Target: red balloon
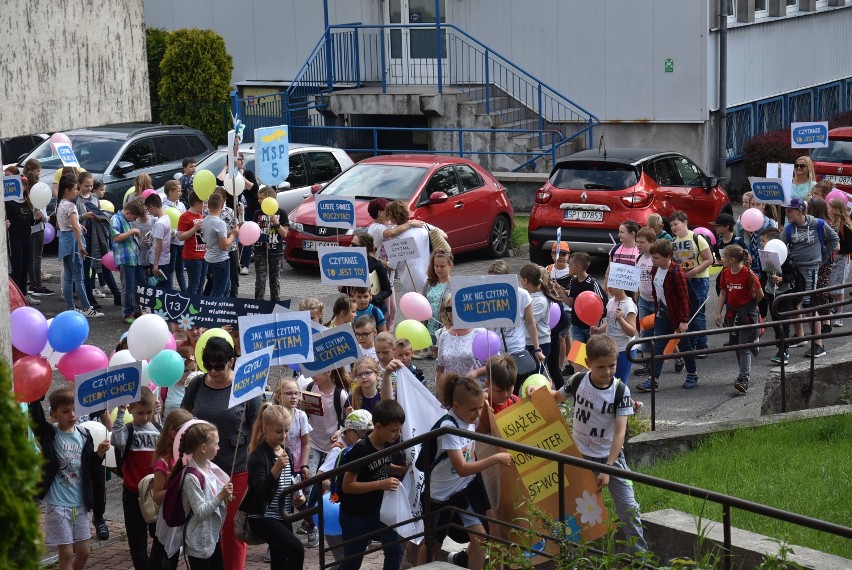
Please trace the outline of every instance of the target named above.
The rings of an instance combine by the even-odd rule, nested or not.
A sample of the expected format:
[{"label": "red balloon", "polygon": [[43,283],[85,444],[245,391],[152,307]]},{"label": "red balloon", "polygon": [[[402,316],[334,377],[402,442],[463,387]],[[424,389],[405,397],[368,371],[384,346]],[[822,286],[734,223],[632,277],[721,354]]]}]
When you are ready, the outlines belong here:
[{"label": "red balloon", "polygon": [[590,326],[597,326],[602,318],[604,311],[603,303],[600,297],[592,291],[584,291],[577,296],[574,303],[573,309],[578,318],[584,323]]},{"label": "red balloon", "polygon": [[83,345],[65,354],[64,354],[57,364],[57,368],[66,379],[71,382],[75,381],[76,376],[102,369],[107,367],[109,360],[103,350],[97,347],[90,345]]},{"label": "red balloon", "polygon": [[52,378],[52,368],[50,364],[44,357],[27,355],[19,359],[14,363],[13,368],[14,398],[19,402],[26,403],[34,402],[42,398],[46,393],[51,384]]}]

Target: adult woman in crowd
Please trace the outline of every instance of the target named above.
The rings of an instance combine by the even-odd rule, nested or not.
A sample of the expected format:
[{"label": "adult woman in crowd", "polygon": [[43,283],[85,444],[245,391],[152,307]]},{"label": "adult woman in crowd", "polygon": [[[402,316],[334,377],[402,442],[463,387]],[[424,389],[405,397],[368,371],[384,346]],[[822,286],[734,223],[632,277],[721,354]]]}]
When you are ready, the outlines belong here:
[{"label": "adult woman in crowd", "polygon": [[198,418],[215,425],[220,435],[220,448],[213,462],[232,477],[234,500],[229,504],[221,535],[222,554],[225,568],[242,569],[245,563],[246,545],[234,536],[234,516],[241,501],[246,492],[248,483],[247,462],[251,430],[261,406],[260,395],[229,410],[228,405],[234,377],[235,353],[233,348],[225,339],[214,337],[207,341],[202,353],[202,366],[207,371],[202,377],[191,382],[187,387],[181,406]]},{"label": "adult woman in crowd", "polygon": [[[234,210],[239,220],[255,220],[255,214],[260,207],[256,177],[253,171],[244,169],[245,157],[242,152],[238,152],[235,161],[235,169],[238,174],[242,175],[245,181],[245,188],[239,199],[235,200],[229,195],[226,199],[226,204]],[[239,274],[247,275],[252,261],[253,251],[253,246],[242,246],[239,262]],[[217,177],[217,185],[227,188],[225,181],[228,171],[227,161]],[[231,275],[232,281],[238,277]]]},{"label": "adult woman in crowd", "polygon": [[791,198],[797,198],[804,201],[810,194],[817,182],[813,162],[809,156],[801,156],[794,161],[794,173],[791,191]]},{"label": "adult woman in crowd", "polygon": [[[46,209],[33,209],[34,222],[31,229],[32,259],[29,269],[29,288],[34,296],[45,296],[52,295],[53,291],[45,287],[42,281],[51,277],[42,271],[42,258],[43,254],[45,225],[48,219]],[[40,181],[41,173],[41,166],[38,160],[30,159],[24,164],[23,176],[27,178],[31,187]]]},{"label": "adult woman in crowd", "polygon": [[439,317],[444,326],[439,332],[436,365],[436,394],[442,394],[444,389],[446,375],[451,372],[462,376],[476,377],[481,364],[473,354],[473,340],[481,333],[487,332],[482,328],[473,328],[461,329],[453,327],[453,313],[451,297],[449,292],[442,301]]},{"label": "adult woman in crowd", "polygon": [[[27,280],[32,261],[32,243],[30,238],[34,219],[34,209],[30,200],[30,184],[25,176],[21,181],[23,190],[21,198],[5,201],[6,228],[8,237],[10,269],[12,278],[23,294],[28,295]],[[19,175],[16,167],[10,167],[3,174]],[[32,305],[34,300],[30,295],[28,299]]]},{"label": "adult woman in crowd", "polygon": [[414,291],[418,292],[422,291],[427,279],[427,271],[429,260],[428,254],[430,245],[429,234],[430,227],[423,221],[410,219],[410,212],[407,205],[404,201],[398,200],[388,204],[384,212],[388,229],[384,230],[383,235],[384,240],[393,239],[403,234],[413,237],[420,254],[420,258],[403,262],[396,268],[400,278],[407,292]]}]

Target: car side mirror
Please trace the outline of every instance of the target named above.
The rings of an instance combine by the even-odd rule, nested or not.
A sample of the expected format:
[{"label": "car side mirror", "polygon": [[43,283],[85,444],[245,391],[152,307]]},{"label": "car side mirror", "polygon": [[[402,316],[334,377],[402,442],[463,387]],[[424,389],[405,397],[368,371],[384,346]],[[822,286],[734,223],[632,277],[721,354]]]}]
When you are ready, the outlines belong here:
[{"label": "car side mirror", "polygon": [[707,178],[706,176],[706,187],[709,189],[715,188],[720,183],[720,179],[717,177],[712,176],[708,176]]},{"label": "car side mirror", "polygon": [[311,187],[311,194],[315,194],[320,191],[323,187],[321,184],[317,183],[318,184],[313,184]]},{"label": "car side mirror", "polygon": [[429,202],[432,204],[439,204],[444,203],[448,200],[448,196],[445,192],[437,191],[429,194]]},{"label": "car side mirror", "polygon": [[117,164],[114,170],[115,173],[119,175],[123,175],[133,170],[134,170],[135,166],[132,162],[122,161]]}]

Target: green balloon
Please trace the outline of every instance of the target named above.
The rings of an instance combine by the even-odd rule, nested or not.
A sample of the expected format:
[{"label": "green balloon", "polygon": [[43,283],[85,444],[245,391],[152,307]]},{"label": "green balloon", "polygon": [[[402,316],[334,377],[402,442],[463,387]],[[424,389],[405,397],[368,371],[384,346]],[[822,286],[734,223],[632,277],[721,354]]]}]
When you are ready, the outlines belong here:
[{"label": "green balloon", "polygon": [[150,376],[154,383],[161,387],[170,387],[179,381],[184,372],[184,361],[180,354],[173,350],[164,350],[155,355],[150,361],[148,365],[148,371]]},{"label": "green balloon", "polygon": [[206,201],[212,194],[216,185],[216,179],[213,173],[207,170],[201,170],[194,175],[193,180],[193,190],[201,200]]},{"label": "green balloon", "polygon": [[413,350],[421,350],[432,346],[432,342],[431,337],[427,329],[421,322],[410,319],[407,319],[397,324],[395,331],[396,338],[404,338],[410,341]]},{"label": "green balloon", "polygon": [[168,217],[170,221],[170,225],[172,230],[176,230],[178,227],[179,219],[181,214],[176,208],[172,207],[165,207],[164,212]]},{"label": "green balloon", "polygon": [[522,384],[520,394],[522,398],[527,397],[528,393],[527,392],[529,388],[536,387],[545,387],[549,389],[551,384],[549,379],[545,376],[541,374],[533,374],[526,379]]}]

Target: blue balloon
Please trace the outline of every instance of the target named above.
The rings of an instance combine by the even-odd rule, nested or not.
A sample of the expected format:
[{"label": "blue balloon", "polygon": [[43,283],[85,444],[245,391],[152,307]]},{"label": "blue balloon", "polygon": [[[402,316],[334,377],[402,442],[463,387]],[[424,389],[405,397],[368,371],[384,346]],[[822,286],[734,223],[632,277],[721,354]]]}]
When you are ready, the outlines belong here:
[{"label": "blue balloon", "polygon": [[[330,499],[330,492],[325,492],[323,495],[324,534],[334,536],[342,535],[342,531],[339,520],[339,503],[333,503]],[[318,514],[314,514],[313,519],[315,525],[319,526]]]},{"label": "blue balloon", "polygon": [[87,339],[89,332],[89,325],[88,321],[84,315],[74,310],[62,312],[53,319],[48,330],[48,341],[51,347],[56,351],[62,353],[68,353],[80,347]]}]

